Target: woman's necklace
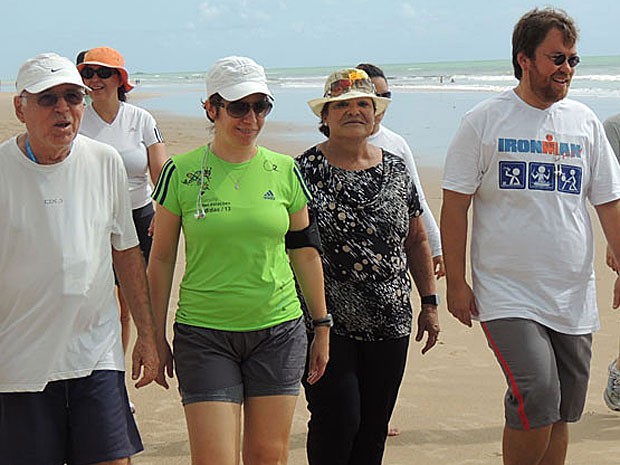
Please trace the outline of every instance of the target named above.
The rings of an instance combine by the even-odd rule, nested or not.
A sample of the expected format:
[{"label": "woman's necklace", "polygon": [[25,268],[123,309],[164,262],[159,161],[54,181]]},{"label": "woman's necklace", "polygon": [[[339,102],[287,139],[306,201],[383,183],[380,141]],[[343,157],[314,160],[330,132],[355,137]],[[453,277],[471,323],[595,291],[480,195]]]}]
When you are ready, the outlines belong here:
[{"label": "woman's necklace", "polygon": [[244,168],[242,169],[240,174],[235,178],[232,174],[235,168],[226,167],[221,159],[216,155],[215,157],[222,171],[226,173],[226,177],[229,178],[232,183],[235,190],[240,190],[240,184],[243,178],[244,178],[253,162],[256,157],[256,154],[246,163]]}]

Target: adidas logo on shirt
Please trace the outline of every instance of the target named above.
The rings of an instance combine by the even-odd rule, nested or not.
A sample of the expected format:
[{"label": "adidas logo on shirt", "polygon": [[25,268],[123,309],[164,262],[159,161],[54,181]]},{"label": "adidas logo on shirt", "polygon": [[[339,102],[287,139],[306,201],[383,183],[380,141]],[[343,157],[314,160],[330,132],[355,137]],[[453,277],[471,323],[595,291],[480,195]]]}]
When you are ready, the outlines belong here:
[{"label": "adidas logo on shirt", "polygon": [[275,196],[273,192],[270,190],[269,190],[263,195],[264,199],[269,200],[275,200]]}]

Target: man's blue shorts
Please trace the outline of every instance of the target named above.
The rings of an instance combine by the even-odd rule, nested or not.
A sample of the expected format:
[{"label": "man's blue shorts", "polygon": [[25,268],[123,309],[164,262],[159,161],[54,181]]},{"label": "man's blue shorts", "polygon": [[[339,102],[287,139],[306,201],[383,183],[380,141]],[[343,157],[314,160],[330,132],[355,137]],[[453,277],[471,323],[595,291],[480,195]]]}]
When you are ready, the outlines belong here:
[{"label": "man's blue shorts", "polygon": [[103,370],[93,372],[90,376],[50,382],[42,392],[0,393],[0,462],[4,465],[84,465],[126,458],[144,449],[130,409],[124,379],[124,372]]}]

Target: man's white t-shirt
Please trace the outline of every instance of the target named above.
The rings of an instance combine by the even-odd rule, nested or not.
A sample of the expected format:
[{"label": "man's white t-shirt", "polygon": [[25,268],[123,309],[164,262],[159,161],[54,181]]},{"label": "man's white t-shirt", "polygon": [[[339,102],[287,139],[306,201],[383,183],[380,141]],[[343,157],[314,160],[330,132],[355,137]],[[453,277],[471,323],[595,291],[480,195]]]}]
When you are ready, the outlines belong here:
[{"label": "man's white t-shirt", "polygon": [[136,246],[138,242],[132,219],[126,177],[122,159],[112,147],[78,135],[69,156],[61,162],[53,165],[39,165],[27,159],[20,150],[14,137],[0,144],[0,210],[2,214],[0,231],[0,392],[41,391],[49,381],[83,377],[98,369],[125,370],[112,268],[112,249],[123,250]]},{"label": "man's white t-shirt", "polygon": [[163,142],[163,138],[152,115],[143,109],[121,101],[118,112],[112,123],[108,123],[99,116],[92,105],[86,106],[80,129],[80,133],[98,141],[106,143],[112,146],[121,154],[127,173],[131,198],[131,209],[138,209],[150,203],[152,190],[148,174],[148,157],[147,148],[154,144]]},{"label": "man's white t-shirt", "polygon": [[368,142],[398,156],[404,160],[406,165],[409,170],[418,193],[420,204],[423,211],[422,218],[425,225],[431,250],[432,257],[434,257],[442,255],[442,249],[439,229],[428,204],[420,181],[412,151],[403,137],[380,124],[380,130],[369,137]]},{"label": "man's white t-shirt", "polygon": [[598,311],[596,304],[592,229],[586,201],[594,205],[600,205],[620,198],[620,167],[605,136],[603,126],[587,106],[569,99],[564,99],[543,110],[527,105],[511,89],[480,104],[465,115],[447,153],[442,188],[473,196],[473,224],[471,230],[471,254],[473,289],[481,321],[513,317],[531,319],[559,332],[570,334],[584,334],[599,329]]}]

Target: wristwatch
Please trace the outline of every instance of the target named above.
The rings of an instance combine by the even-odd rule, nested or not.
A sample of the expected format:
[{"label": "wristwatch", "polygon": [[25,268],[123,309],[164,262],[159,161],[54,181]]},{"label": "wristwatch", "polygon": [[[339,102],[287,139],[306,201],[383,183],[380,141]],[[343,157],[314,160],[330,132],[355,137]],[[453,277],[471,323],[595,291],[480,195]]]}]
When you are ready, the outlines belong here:
[{"label": "wristwatch", "polygon": [[440,299],[438,294],[432,294],[430,295],[426,295],[421,297],[421,304],[424,305],[433,305],[438,306],[440,302]]},{"label": "wristwatch", "polygon": [[312,321],[314,327],[324,326],[332,328],[333,324],[333,318],[331,314],[329,313],[328,312],[324,318],[316,319]]}]

